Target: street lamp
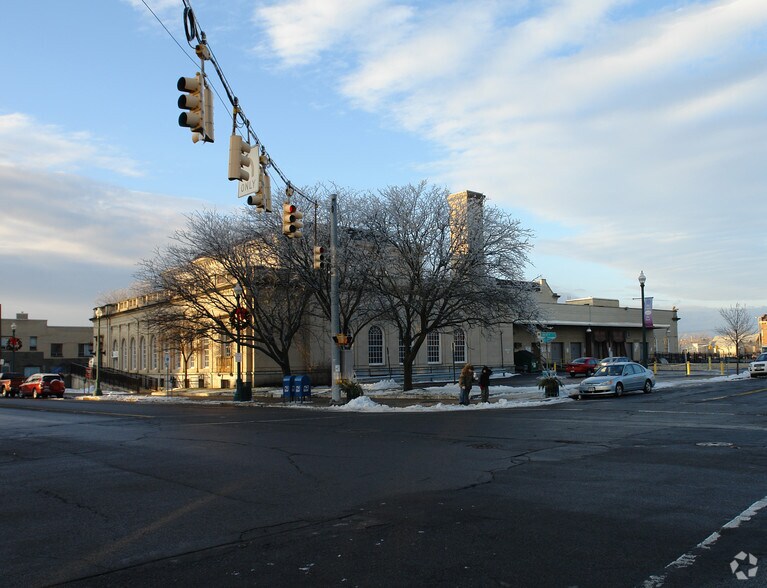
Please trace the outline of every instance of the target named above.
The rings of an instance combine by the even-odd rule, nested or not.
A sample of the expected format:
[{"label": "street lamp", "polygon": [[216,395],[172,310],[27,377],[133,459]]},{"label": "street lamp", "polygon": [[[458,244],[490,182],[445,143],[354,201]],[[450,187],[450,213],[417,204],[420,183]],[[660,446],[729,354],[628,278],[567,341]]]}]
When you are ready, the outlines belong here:
[{"label": "street lamp", "polygon": [[15,362],[16,340],[16,330],[17,326],[15,322],[11,326],[12,334],[12,338],[13,344],[11,345],[12,355],[11,371],[15,373]]},{"label": "street lamp", "polygon": [[100,373],[102,365],[101,331],[100,326],[100,321],[103,314],[101,307],[95,309],[95,314],[97,321],[97,334],[96,345],[97,349],[96,382],[94,396],[101,396],[102,392],[100,384]]},{"label": "street lamp", "polygon": [[644,292],[646,277],[641,270],[638,279],[640,284],[641,294],[641,313],[642,335],[642,365],[647,367],[647,351],[646,332],[645,309],[645,296]]},{"label": "street lamp", "polygon": [[237,338],[237,350],[236,354],[237,372],[236,386],[235,391],[234,400],[239,401],[243,400],[243,390],[241,374],[241,340],[240,331],[241,327],[240,312],[240,297],[243,291],[241,286],[238,282],[233,289],[236,299],[235,313],[234,313]]}]

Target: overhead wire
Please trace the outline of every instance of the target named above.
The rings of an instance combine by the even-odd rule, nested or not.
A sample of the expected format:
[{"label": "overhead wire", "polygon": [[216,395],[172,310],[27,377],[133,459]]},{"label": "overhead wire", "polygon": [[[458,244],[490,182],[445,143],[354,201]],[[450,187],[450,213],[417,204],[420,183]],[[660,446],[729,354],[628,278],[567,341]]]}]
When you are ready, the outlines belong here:
[{"label": "overhead wire", "polygon": [[[233,121],[233,130],[237,128],[245,128],[247,132],[247,140],[250,144],[251,138],[259,146],[268,159],[270,166],[286,186],[286,194],[298,194],[314,206],[315,219],[319,203],[294,185],[276,163],[266,150],[239,103],[239,99],[234,93],[206,38],[204,31],[200,29],[198,21],[189,0],[182,0],[184,7],[183,17],[185,34],[189,46],[193,48],[192,40],[205,45],[210,55],[210,61],[214,68],[225,91],[232,110],[214,85],[211,85],[219,100],[232,117]],[[189,60],[197,66],[199,62],[190,55],[151,7],[147,4],[146,0],[140,0]],[[240,123],[236,123],[239,117]]]},{"label": "overhead wire", "polygon": [[[256,145],[260,146],[262,154],[268,158],[269,165],[280,178],[286,187],[286,193],[297,193],[315,206],[315,211],[318,206],[317,202],[293,184],[286,175],[274,161],[255,131],[240,105],[238,97],[234,93],[206,38],[204,31],[199,27],[199,23],[189,0],[183,0],[184,8],[184,25],[187,41],[191,48],[193,39],[199,44],[204,44],[207,48],[210,55],[210,61],[214,68],[232,106],[233,127],[237,127],[237,118],[241,121],[239,127],[247,130],[247,140],[253,139]],[[216,92],[222,101],[221,95]],[[163,26],[167,32],[167,27]]]}]

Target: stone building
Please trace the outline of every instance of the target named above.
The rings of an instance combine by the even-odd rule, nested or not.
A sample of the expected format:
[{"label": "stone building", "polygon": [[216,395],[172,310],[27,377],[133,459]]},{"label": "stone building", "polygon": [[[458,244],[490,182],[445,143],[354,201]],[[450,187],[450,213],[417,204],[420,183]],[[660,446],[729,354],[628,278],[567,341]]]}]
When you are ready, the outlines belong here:
[{"label": "stone building", "polygon": [[[493,329],[459,328],[430,334],[414,365],[415,381],[449,377],[467,362],[512,371],[519,368],[515,357],[522,351],[537,358],[536,367],[542,362],[562,364],[581,356],[625,355],[636,360],[641,360],[642,308],[620,306],[618,299],[588,298],[560,302],[544,278],[529,284],[535,292],[544,318],[543,324],[498,324]],[[93,318],[95,334],[102,337],[104,367],[165,381],[171,378],[181,384],[185,372],[192,387],[233,387],[236,371],[236,344],[232,341],[222,343],[207,339],[199,340],[185,362],[181,354],[164,346],[160,338],[148,327],[147,314],[157,297],[141,296],[100,307],[101,319]],[[397,329],[384,322],[373,322],[359,332],[351,348],[343,351],[344,371],[361,379],[397,378],[402,375],[403,350]],[[295,374],[309,374],[315,383],[329,383],[330,377],[332,335],[328,325],[309,318],[291,352],[291,365]],[[451,239],[468,250],[475,246],[482,231],[482,208],[485,195],[465,190],[449,196],[451,224],[461,222],[466,234],[453,231]],[[653,310],[653,327],[645,331],[649,358],[657,353],[678,353],[677,308]],[[243,380],[254,385],[280,385],[282,375],[274,362],[259,352],[243,347],[241,358]],[[553,340],[541,343],[541,330],[553,333]]]}]

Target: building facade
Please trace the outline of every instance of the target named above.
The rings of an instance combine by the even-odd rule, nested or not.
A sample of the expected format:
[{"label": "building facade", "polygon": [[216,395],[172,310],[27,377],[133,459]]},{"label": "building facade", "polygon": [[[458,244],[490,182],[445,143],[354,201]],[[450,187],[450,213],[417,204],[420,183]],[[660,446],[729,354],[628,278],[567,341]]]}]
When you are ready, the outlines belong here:
[{"label": "building facade", "polygon": [[[601,357],[624,355],[638,361],[642,358],[642,308],[620,306],[618,299],[586,298],[560,302],[544,278],[533,283],[544,318],[542,325],[500,324],[492,328],[459,328],[430,334],[419,353],[413,369],[416,381],[450,377],[466,363],[489,366],[498,371],[520,371],[524,368],[516,359],[521,350],[536,357],[536,369],[557,363],[558,367],[581,356]],[[157,302],[156,296],[141,296],[101,307],[101,318],[93,317],[94,337],[101,335],[103,365],[114,370],[157,379],[160,385],[217,388],[233,388],[237,370],[237,351],[235,341],[221,342],[203,338],[192,345],[186,355],[165,345],[146,320],[151,306]],[[402,376],[404,351],[396,327],[384,322],[373,322],[358,333],[350,349],[343,351],[344,373],[362,380],[397,379]],[[332,340],[329,325],[309,319],[290,352],[294,374],[308,374],[316,384],[329,384]],[[653,309],[653,327],[645,330],[649,358],[679,352],[677,324],[679,320],[677,309]],[[241,350],[241,368],[243,380],[255,386],[279,386],[283,375],[271,358],[244,346]],[[541,342],[540,332],[554,333],[554,340]]]},{"label": "building facade", "polygon": [[[93,354],[93,327],[49,326],[46,319],[30,319],[26,313],[17,313],[15,319],[0,319],[0,346],[2,350],[2,371],[15,371],[28,375],[39,372],[69,372],[70,363],[86,363]],[[12,336],[21,341],[21,347],[15,351],[8,349],[8,344]]]},{"label": "building facade", "polygon": [[[536,294],[543,318],[540,324],[497,324],[490,328],[456,328],[429,334],[414,363],[413,379],[421,381],[454,374],[466,363],[491,366],[495,369],[513,371],[520,368],[518,357],[523,355],[535,357],[535,370],[543,364],[562,364],[582,356],[624,355],[637,360],[642,357],[642,308],[621,307],[618,300],[587,298],[561,302],[544,279],[529,284]],[[166,385],[169,381],[193,387],[229,388],[233,386],[237,368],[237,347],[235,342],[202,338],[183,353],[165,346],[160,336],[154,333],[147,320],[152,305],[159,303],[156,296],[141,296],[100,307],[93,319],[95,332],[100,342],[103,366],[132,374],[154,378]],[[357,333],[352,346],[342,352],[342,376],[362,379],[396,378],[402,375],[404,350],[395,325],[380,321],[367,325]],[[307,374],[317,384],[330,383],[332,334],[328,325],[309,318],[295,339],[290,362],[294,374]],[[484,194],[469,190],[448,195],[453,250],[470,252],[482,246]],[[644,330],[649,357],[661,352],[678,353],[677,309],[668,310],[653,310],[653,326]],[[253,385],[279,385],[283,375],[273,361],[259,352],[243,347],[239,356],[244,381]],[[235,308],[235,296],[232,292],[231,308]]]}]

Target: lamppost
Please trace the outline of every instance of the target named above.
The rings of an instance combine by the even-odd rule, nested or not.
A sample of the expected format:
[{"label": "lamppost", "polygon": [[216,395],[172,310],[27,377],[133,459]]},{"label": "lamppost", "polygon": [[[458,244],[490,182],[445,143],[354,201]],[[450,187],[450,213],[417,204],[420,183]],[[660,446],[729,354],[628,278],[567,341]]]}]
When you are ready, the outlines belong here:
[{"label": "lamppost", "polygon": [[13,344],[11,345],[12,355],[11,371],[15,373],[15,363],[16,341],[16,328],[17,326],[15,322],[11,326],[12,334],[12,338]]},{"label": "lamppost", "polygon": [[95,314],[97,321],[97,334],[96,345],[97,349],[96,372],[96,382],[94,396],[101,396],[102,392],[100,384],[100,373],[102,365],[102,357],[101,336],[100,321],[103,313],[101,308],[99,307],[95,309]]},{"label": "lamppost", "polygon": [[641,294],[641,313],[642,335],[642,365],[647,367],[647,351],[646,332],[645,309],[645,296],[644,292],[646,277],[641,270],[638,279],[640,284]]},{"label": "lamppost", "polygon": [[241,373],[241,340],[240,331],[241,327],[240,312],[240,297],[242,293],[242,286],[238,283],[233,287],[236,299],[236,305],[234,315],[237,338],[237,350],[236,354],[237,372],[236,386],[234,398],[235,401],[239,401],[243,400],[242,395],[243,391]]}]

